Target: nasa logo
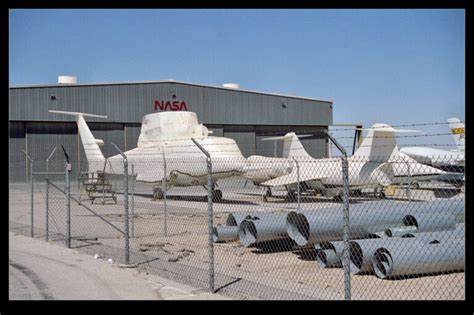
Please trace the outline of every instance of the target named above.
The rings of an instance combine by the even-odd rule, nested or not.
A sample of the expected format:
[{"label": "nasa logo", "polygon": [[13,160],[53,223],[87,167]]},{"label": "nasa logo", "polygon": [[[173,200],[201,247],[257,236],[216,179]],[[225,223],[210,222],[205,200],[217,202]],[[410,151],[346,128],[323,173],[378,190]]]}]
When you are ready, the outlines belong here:
[{"label": "nasa logo", "polygon": [[180,101],[173,101],[173,102],[161,100],[155,100],[154,103],[154,107],[155,111],[159,109],[160,110],[164,111],[168,110],[173,111],[187,111],[186,103],[184,101],[178,102]]}]

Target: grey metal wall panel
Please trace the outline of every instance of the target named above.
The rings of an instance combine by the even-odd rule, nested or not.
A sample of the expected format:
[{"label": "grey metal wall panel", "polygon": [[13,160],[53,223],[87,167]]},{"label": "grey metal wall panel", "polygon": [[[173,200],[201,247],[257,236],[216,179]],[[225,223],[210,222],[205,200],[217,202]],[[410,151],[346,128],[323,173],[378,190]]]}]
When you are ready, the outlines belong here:
[{"label": "grey metal wall panel", "polygon": [[141,128],[140,126],[136,126],[126,125],[124,131],[124,149],[126,150],[130,150],[137,147],[138,139],[140,134]]},{"label": "grey metal wall panel", "polygon": [[313,135],[310,137],[302,137],[300,140],[305,149],[312,157],[317,158],[327,157],[327,143],[325,134],[321,133],[325,128],[309,126],[256,126],[256,154],[266,156],[272,156],[281,157],[283,150],[283,140],[267,141],[262,140],[265,138],[284,135],[288,132],[292,131],[299,135]]},{"label": "grey metal wall panel", "polygon": [[22,151],[22,150],[26,150],[25,143],[25,128],[24,123],[16,122],[11,122],[9,127],[9,137],[10,135],[9,144],[9,181],[26,181],[28,178],[28,171],[26,167],[26,157]]},{"label": "grey metal wall panel", "polygon": [[252,126],[224,126],[224,137],[231,138],[235,140],[241,151],[244,156],[247,157],[255,154],[255,128]]},{"label": "grey metal wall panel", "polygon": [[[188,110],[196,112],[200,121],[206,124],[286,125],[319,125],[323,126],[332,124],[332,103],[321,101],[266,94],[262,94],[238,90],[224,89],[178,83],[162,82],[163,83],[66,86],[10,88],[10,120],[37,121],[73,121],[72,117],[48,113],[48,109],[55,109],[93,113],[107,115],[109,122],[130,123],[139,123],[144,115],[155,111],[155,100],[184,101]],[[102,121],[97,118],[88,118],[89,121]],[[51,100],[51,95],[55,96],[57,100]]]},{"label": "grey metal wall panel", "polygon": [[[102,139],[104,141],[104,145],[100,147],[101,150],[104,156],[107,157],[113,156],[119,154],[117,150],[113,146],[111,143],[115,143],[120,150],[125,151],[124,142],[124,124],[109,123],[105,124],[93,123],[89,123],[89,127],[94,137],[98,139]],[[84,151],[81,143],[81,159],[85,159]]]},{"label": "grey metal wall panel", "polygon": [[223,137],[224,135],[224,128],[223,126],[211,125],[206,125],[206,126],[210,132],[211,131],[213,132],[209,135],[212,136],[219,137]]},{"label": "grey metal wall panel", "polygon": [[[69,156],[71,162],[78,160],[78,156],[77,145],[78,141],[76,124],[72,123],[34,123],[30,122],[26,124],[26,144],[28,154],[32,157],[35,162],[34,167],[35,171],[46,171],[46,159],[54,148],[57,147],[57,150],[50,161],[50,171],[64,171],[65,159],[61,146],[62,144]],[[73,163],[72,175],[75,177],[77,172],[77,166]]]}]

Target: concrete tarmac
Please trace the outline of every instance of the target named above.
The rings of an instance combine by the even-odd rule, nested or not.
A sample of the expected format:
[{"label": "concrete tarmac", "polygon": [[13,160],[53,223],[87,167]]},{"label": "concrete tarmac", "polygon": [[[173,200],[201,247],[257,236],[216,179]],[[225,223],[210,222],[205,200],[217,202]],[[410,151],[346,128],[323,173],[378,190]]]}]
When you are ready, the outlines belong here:
[{"label": "concrete tarmac", "polygon": [[212,294],[202,289],[197,289],[153,275],[138,272],[136,269],[112,264],[105,260],[88,255],[54,244],[47,243],[43,240],[30,238],[10,232],[9,237],[9,300],[16,300],[216,300],[229,298],[216,294]]}]

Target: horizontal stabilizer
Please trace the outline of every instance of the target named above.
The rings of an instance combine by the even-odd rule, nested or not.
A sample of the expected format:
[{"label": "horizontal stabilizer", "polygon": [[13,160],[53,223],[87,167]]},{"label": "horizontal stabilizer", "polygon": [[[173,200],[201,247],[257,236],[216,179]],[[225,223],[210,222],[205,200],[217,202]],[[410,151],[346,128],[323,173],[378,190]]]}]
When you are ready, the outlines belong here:
[{"label": "horizontal stabilizer", "polygon": [[68,115],[77,116],[81,115],[85,117],[91,117],[102,118],[107,119],[107,116],[91,114],[78,112],[61,111],[55,110],[49,110],[50,113],[55,113]]},{"label": "horizontal stabilizer", "polygon": [[[294,136],[290,133],[287,133],[287,134],[283,136],[279,136],[266,138],[260,139],[265,141],[268,140],[281,140],[290,139]],[[308,134],[305,135],[297,135],[298,138],[310,137],[314,135]]]}]

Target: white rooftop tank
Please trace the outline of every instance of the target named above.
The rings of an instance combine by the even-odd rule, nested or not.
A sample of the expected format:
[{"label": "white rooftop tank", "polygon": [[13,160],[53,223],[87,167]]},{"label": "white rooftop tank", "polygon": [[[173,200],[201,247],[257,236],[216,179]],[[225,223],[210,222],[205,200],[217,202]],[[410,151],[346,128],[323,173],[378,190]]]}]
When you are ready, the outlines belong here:
[{"label": "white rooftop tank", "polygon": [[77,82],[77,77],[75,76],[64,75],[60,75],[59,77],[58,75],[58,84],[76,84]]},{"label": "white rooftop tank", "polygon": [[223,87],[231,89],[239,89],[240,87],[241,86],[237,83],[225,83],[224,82]]}]

